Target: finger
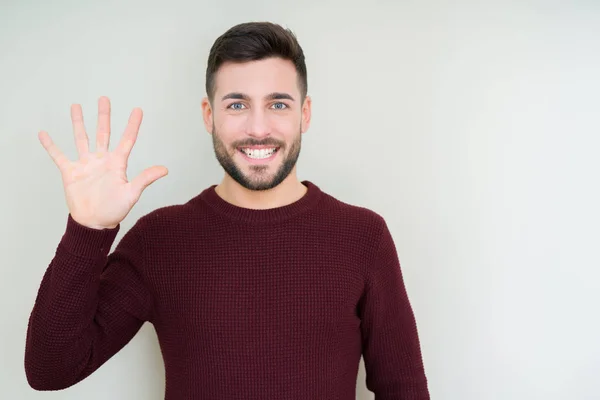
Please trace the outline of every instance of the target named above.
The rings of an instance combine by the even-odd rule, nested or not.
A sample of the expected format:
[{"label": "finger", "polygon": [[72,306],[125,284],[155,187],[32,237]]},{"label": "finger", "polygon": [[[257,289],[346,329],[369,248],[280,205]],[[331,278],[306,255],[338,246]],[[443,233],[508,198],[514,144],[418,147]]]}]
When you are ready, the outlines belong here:
[{"label": "finger", "polygon": [[110,119],[111,109],[110,100],[105,96],[101,96],[98,101],[98,118],[97,122],[96,143],[96,152],[107,152],[109,147],[110,135]]},{"label": "finger", "polygon": [[89,147],[88,137],[85,129],[82,110],[81,105],[77,104],[71,105],[71,117],[76,146],[79,156],[82,156],[88,153]]},{"label": "finger", "polygon": [[143,116],[143,111],[139,108],[135,108],[131,113],[126,127],[123,135],[115,151],[126,160],[129,158],[131,152],[134,145],[136,141]]},{"label": "finger", "polygon": [[151,184],[157,180],[167,175],[168,171],[166,167],[162,166],[154,166],[144,170],[130,182],[130,184],[135,194],[137,199],[145,189]]},{"label": "finger", "polygon": [[66,167],[69,162],[68,158],[62,153],[52,140],[48,133],[44,131],[39,131],[38,137],[42,145],[47,152],[50,156],[53,161],[62,172]]}]

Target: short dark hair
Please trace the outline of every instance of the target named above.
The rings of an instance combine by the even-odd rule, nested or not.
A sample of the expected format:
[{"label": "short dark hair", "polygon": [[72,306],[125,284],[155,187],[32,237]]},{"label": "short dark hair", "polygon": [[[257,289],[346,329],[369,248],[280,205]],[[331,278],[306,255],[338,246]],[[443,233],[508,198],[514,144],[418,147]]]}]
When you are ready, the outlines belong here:
[{"label": "short dark hair", "polygon": [[209,54],[206,72],[205,86],[208,97],[212,103],[215,91],[215,76],[221,65],[226,62],[242,63],[276,57],[291,61],[295,66],[298,76],[298,82],[302,100],[306,97],[308,88],[307,81],[307,72],[303,50],[299,44],[295,35],[291,30],[270,22],[247,22],[233,26],[215,40]]}]

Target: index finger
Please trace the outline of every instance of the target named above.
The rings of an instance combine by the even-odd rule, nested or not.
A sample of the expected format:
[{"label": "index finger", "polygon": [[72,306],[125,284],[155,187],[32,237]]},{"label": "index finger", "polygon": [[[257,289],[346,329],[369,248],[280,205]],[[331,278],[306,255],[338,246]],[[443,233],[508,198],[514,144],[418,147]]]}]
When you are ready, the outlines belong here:
[{"label": "index finger", "polygon": [[126,128],[122,137],[115,151],[121,155],[126,159],[128,158],[137,138],[143,115],[143,111],[139,108],[135,108],[131,113]]}]

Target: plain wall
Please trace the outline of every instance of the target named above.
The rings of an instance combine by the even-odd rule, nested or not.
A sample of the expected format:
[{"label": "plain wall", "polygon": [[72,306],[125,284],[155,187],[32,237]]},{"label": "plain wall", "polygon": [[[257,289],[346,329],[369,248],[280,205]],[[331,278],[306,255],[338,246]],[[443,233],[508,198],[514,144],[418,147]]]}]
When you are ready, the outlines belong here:
[{"label": "plain wall", "polygon": [[[223,177],[200,117],[206,60],[211,43],[231,25],[251,20],[273,20],[295,31],[306,53],[313,115],[311,129],[304,135],[298,178],[311,180],[341,200],[370,208],[384,215],[395,238],[409,294],[415,311],[433,400],[590,400],[600,398],[600,228],[599,150],[600,146],[600,1],[481,2],[425,1],[307,1],[303,2],[93,1],[39,1],[0,2],[0,103],[1,239],[0,288],[1,332],[0,399],[163,399],[164,371],[154,329],[147,324],[130,344],[90,377],[70,389],[53,393],[36,392],[27,385],[23,365],[27,321],[43,274],[64,231],[67,213],[59,172],[37,140],[38,130],[46,129],[63,151],[73,158],[75,154],[69,111],[71,103],[82,103],[88,131],[94,141],[97,98],[103,94],[112,98],[112,133],[119,138],[132,108],[141,106],[145,117],[130,160],[129,177],[156,163],[167,165],[171,174],[148,188],[124,223],[118,238],[142,215],[164,205],[183,202]],[[364,368],[360,370],[357,399],[373,399],[364,386]]]}]

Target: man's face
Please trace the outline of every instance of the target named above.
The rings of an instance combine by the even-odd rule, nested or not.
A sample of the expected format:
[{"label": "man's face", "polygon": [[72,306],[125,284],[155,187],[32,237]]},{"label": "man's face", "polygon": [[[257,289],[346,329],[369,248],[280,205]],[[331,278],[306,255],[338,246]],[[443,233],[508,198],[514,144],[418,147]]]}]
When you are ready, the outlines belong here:
[{"label": "man's face", "polygon": [[245,188],[252,190],[265,190],[273,188],[286,179],[295,168],[301,146],[301,136],[308,128],[310,120],[310,97],[302,105],[295,67],[290,61],[274,58],[238,64],[230,63],[222,65],[216,76],[216,88],[212,105],[205,99],[203,103],[204,117],[207,130],[212,133],[215,156],[228,175]]}]

